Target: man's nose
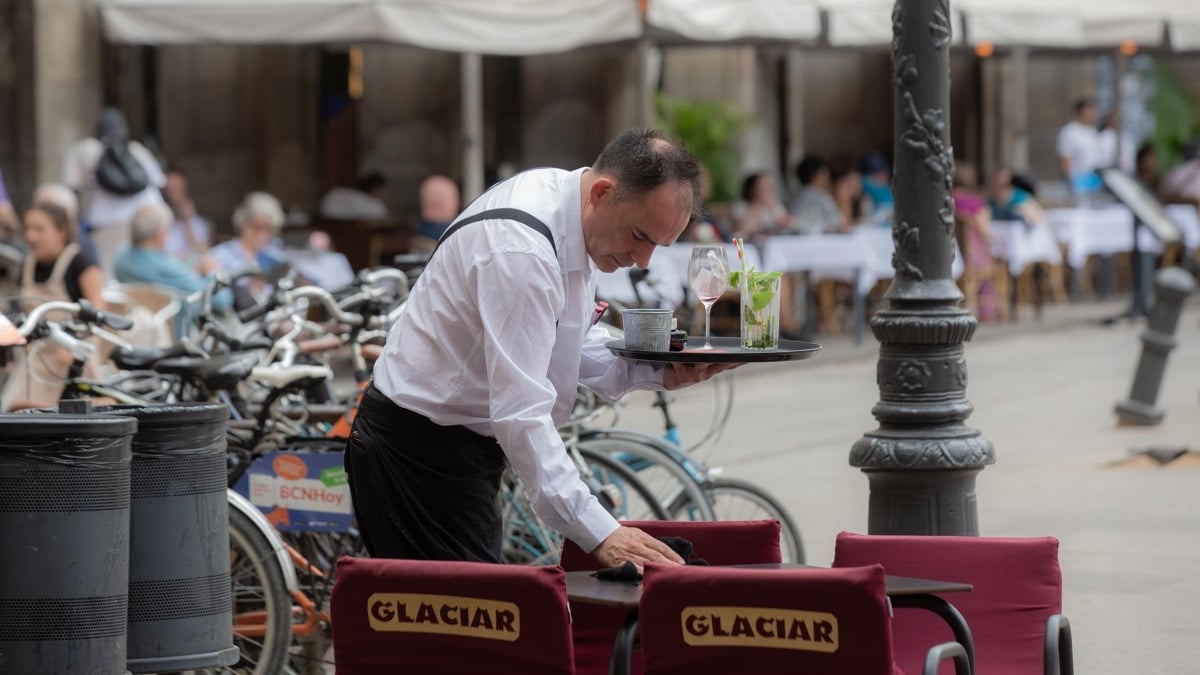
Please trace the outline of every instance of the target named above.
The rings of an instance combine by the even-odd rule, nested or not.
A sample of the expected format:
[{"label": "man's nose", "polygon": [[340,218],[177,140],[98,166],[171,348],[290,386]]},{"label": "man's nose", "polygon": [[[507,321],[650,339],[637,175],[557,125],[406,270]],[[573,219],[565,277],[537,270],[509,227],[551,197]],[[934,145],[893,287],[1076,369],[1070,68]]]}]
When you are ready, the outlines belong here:
[{"label": "man's nose", "polygon": [[648,268],[655,246],[651,243],[639,243],[632,253],[632,255],[637,266],[643,269]]}]

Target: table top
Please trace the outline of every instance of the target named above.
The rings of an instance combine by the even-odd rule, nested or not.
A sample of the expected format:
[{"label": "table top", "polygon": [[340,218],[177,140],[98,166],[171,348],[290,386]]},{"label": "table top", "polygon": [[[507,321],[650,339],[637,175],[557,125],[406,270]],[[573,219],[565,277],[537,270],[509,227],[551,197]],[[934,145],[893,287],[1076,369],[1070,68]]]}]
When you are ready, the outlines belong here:
[{"label": "table top", "polygon": [[[599,580],[593,571],[578,571],[566,573],[568,599],[576,602],[617,607],[636,608],[639,604],[643,586],[641,582],[633,583]],[[890,597],[973,591],[973,585],[963,583],[886,575],[886,593]],[[812,566],[789,563],[775,564],[754,564],[729,566],[740,569],[827,569]]]}]

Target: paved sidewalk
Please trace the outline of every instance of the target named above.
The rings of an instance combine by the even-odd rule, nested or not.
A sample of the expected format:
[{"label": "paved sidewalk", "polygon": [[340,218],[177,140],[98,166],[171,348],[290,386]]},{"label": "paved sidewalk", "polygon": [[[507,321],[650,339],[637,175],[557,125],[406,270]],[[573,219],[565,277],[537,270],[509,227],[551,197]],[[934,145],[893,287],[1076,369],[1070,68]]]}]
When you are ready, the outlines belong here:
[{"label": "paved sidewalk", "polygon": [[[1127,462],[1130,448],[1178,446],[1200,451],[1200,303],[1194,298],[1185,310],[1157,404],[1168,412],[1161,426],[1146,428],[1117,428],[1112,405],[1127,396],[1140,348],[1141,324],[1121,323],[1103,328],[1095,320],[1121,311],[1124,301],[1049,307],[1040,323],[1026,315],[1018,325],[982,326],[966,350],[970,379],[967,393],[977,410],[968,421],[996,446],[998,461],[980,474],[977,485],[981,532],[986,535],[1011,536],[1053,535],[1060,539],[1065,588],[1065,610],[1073,625],[1078,673],[1110,674],[1200,673],[1200,462],[1180,462],[1160,469],[1147,461]],[[802,530],[811,563],[829,564],[837,531],[866,531],[868,482],[861,472],[847,465],[850,446],[876,425],[869,411],[879,397],[875,381],[875,342],[856,348],[846,339],[833,339],[816,359],[803,363],[743,367],[738,373],[734,413],[721,445],[712,453],[711,463],[726,467],[726,475],[753,480],[783,499]],[[701,387],[677,393],[672,411],[686,438],[700,436],[712,417],[712,390]],[[662,430],[661,418],[643,393],[630,398],[621,418],[623,425],[650,431]]]}]

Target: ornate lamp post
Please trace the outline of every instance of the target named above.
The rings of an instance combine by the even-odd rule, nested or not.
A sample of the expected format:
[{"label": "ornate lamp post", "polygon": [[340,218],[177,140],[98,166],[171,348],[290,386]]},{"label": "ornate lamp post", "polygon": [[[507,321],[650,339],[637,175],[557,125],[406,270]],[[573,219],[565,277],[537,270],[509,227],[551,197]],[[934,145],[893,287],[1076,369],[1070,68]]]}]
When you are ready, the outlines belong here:
[{"label": "ornate lamp post", "polygon": [[877,375],[881,398],[871,411],[880,425],[853,445],[849,463],[867,473],[870,485],[869,532],[876,534],[978,535],[975,493],[976,473],[996,460],[991,443],[963,424],[973,409],[965,394],[967,375],[963,344],[972,337],[977,322],[971,313],[959,306],[962,298],[950,272],[954,253],[953,155],[949,142],[949,50],[952,18],[948,0],[898,0],[893,11],[893,59],[895,92],[894,265],[897,274],[885,297],[889,304],[870,323],[881,344]]}]

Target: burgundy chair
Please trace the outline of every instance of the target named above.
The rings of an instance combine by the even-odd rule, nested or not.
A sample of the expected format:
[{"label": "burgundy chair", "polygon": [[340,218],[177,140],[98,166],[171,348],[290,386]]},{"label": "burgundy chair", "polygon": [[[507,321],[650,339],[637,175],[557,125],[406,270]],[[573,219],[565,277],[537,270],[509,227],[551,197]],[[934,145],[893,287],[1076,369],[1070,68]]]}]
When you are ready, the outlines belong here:
[{"label": "burgundy chair", "polygon": [[560,567],[531,567],[459,562],[343,558],[338,561],[337,576],[331,600],[336,675],[389,675],[393,673],[429,673],[475,675],[485,672],[560,675],[574,673],[565,574]]},{"label": "burgundy chair", "polygon": [[[1061,614],[1062,581],[1058,558],[1058,541],[1053,538],[991,538],[975,537],[864,535],[841,532],[836,541],[834,568],[881,563],[888,574],[945,580],[973,584],[974,592],[955,594],[951,600],[971,628],[975,644],[975,671],[984,675],[1070,675],[1073,671],[1069,624]],[[907,671],[917,668],[928,645],[950,639],[950,630],[942,620],[923,610],[896,608],[893,626],[898,664]]]},{"label": "burgundy chair", "polygon": [[[891,623],[883,568],[879,565],[841,569],[803,569],[769,570],[664,566],[647,564],[639,615],[646,675],[724,675],[730,673],[830,675],[892,675],[897,672],[893,660]],[[936,672],[939,658],[954,658],[964,673],[969,672],[965,650],[957,642],[937,647],[928,673]]]},{"label": "burgundy chair", "polygon": [[[692,542],[695,557],[704,559],[712,565],[724,565],[781,562],[780,539],[780,524],[774,520],[755,521],[694,522],[690,521],[630,521],[623,524],[639,528],[654,536],[677,536]],[[572,608],[576,673],[580,675],[604,675],[608,673],[617,634],[628,613],[625,609],[575,603]],[[561,566],[568,571],[597,570],[600,566],[596,559],[568,539],[562,552]],[[640,655],[633,654],[631,674],[642,673]]]}]

